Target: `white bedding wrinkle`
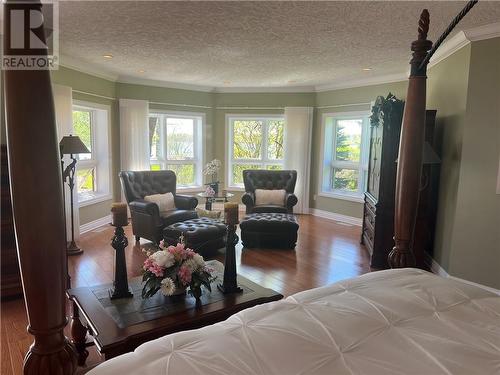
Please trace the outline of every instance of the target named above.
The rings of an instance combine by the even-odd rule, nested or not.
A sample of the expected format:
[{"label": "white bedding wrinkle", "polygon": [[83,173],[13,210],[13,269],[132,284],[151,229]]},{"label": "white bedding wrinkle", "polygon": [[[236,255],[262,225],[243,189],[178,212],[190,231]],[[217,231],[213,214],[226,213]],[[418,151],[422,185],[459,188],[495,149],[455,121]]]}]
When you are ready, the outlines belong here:
[{"label": "white bedding wrinkle", "polygon": [[112,359],[89,371],[89,375],[135,374],[146,375],[166,374],[170,375],[191,374],[216,375],[261,374],[277,375],[322,374],[416,374],[450,374],[500,374],[500,296],[481,288],[456,280],[443,278],[418,269],[399,269],[374,272],[327,286],[298,293],[283,300],[251,308],[238,313],[223,322],[197,330],[177,333],[143,344],[133,352]]}]

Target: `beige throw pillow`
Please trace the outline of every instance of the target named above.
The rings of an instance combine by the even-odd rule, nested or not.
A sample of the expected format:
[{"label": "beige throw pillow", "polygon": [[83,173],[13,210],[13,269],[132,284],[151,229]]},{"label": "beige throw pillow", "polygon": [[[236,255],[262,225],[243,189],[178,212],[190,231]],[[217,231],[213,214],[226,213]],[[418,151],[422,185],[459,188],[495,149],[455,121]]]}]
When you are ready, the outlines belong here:
[{"label": "beige throw pillow", "polygon": [[255,189],[255,205],[274,205],[285,206],[285,199],[286,191],[283,189],[279,190],[275,190]]},{"label": "beige throw pillow", "polygon": [[173,194],[170,192],[163,194],[156,194],[143,197],[145,201],[156,203],[159,208],[160,216],[161,216],[168,211],[175,209],[175,205],[174,198]]}]

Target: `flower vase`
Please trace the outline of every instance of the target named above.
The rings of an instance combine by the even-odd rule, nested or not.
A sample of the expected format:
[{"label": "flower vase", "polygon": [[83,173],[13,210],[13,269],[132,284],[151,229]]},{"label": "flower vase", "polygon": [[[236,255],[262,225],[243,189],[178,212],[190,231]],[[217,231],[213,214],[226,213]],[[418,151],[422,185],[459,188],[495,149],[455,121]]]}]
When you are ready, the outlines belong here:
[{"label": "flower vase", "polygon": [[214,193],[215,191],[215,196],[219,195],[218,194],[219,182],[213,182],[208,185],[213,189]]},{"label": "flower vase", "polygon": [[173,296],[178,296],[185,295],[186,293],[186,287],[182,286],[176,286],[175,290],[172,295]]}]

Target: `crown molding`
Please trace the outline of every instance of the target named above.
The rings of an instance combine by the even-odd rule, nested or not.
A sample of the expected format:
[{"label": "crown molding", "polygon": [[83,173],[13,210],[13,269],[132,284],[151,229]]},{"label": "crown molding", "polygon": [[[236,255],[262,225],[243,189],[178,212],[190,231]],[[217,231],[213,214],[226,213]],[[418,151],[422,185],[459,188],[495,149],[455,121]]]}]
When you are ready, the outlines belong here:
[{"label": "crown molding", "polygon": [[474,41],[483,40],[500,37],[500,22],[493,23],[477,27],[466,30],[464,32],[468,40],[472,42]]},{"label": "crown molding", "polygon": [[394,74],[368,77],[360,79],[356,79],[343,81],[322,85],[316,86],[315,89],[316,92],[332,91],[335,90],[352,88],[368,86],[396,82],[404,81],[408,79],[407,73],[403,72]]},{"label": "crown molding", "polygon": [[431,68],[470,43],[477,41],[500,37],[500,22],[498,22],[460,31],[447,40],[438,48],[428,64],[428,68]]},{"label": "crown molding", "polygon": [[61,55],[59,65],[79,72],[87,74],[110,81],[116,82],[118,78],[117,74],[98,68],[91,64],[85,63],[79,60],[67,55]]},{"label": "crown molding", "polygon": [[124,83],[165,88],[179,89],[186,90],[204,92],[214,92],[215,88],[210,86],[199,85],[182,83],[173,82],[136,77],[124,75],[120,75],[117,79],[117,83]]},{"label": "crown molding", "polygon": [[316,90],[314,86],[285,86],[283,87],[216,87],[214,90],[215,93],[312,93]]}]

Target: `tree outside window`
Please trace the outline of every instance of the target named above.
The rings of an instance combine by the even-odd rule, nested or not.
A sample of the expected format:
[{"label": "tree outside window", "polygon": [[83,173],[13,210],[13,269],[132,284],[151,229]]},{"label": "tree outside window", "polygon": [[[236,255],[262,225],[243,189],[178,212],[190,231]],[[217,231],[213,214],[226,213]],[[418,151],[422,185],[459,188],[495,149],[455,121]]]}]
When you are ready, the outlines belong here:
[{"label": "tree outside window", "polygon": [[284,155],[284,120],[282,117],[248,116],[243,117],[235,116],[228,116],[229,141],[229,150],[230,156],[228,172],[229,186],[242,187],[243,183],[242,171],[246,169],[258,169],[279,170],[283,169]]},{"label": "tree outside window", "polygon": [[368,158],[368,149],[367,145],[369,114],[365,113],[353,114],[345,113],[343,114],[327,114],[323,116],[324,161],[323,162],[321,194],[334,195],[339,198],[346,197],[355,197],[360,200],[365,189]]},{"label": "tree outside window", "polygon": [[201,161],[202,157],[201,140],[201,134],[202,118],[199,116],[193,116],[164,113],[152,113],[149,118],[150,170],[171,170],[176,173],[177,181],[177,185],[181,187],[194,187],[201,186]]}]

